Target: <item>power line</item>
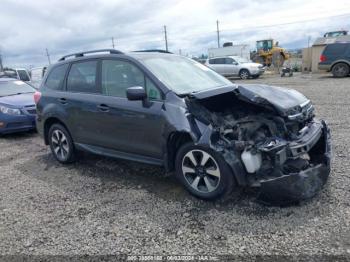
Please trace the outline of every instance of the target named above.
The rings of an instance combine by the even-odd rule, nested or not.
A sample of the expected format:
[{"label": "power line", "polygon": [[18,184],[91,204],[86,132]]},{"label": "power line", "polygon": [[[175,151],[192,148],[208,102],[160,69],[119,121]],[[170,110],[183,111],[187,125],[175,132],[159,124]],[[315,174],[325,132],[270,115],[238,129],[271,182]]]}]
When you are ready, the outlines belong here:
[{"label": "power line", "polygon": [[350,16],[350,13],[346,13],[346,14],[335,15],[333,16],[329,16],[317,18],[303,20],[290,22],[275,24],[258,26],[247,28],[246,27],[231,29],[225,29],[220,31],[233,31],[242,30],[246,31],[254,29],[258,29],[265,28],[281,26],[295,24],[311,22],[326,19],[333,18],[337,18]]}]

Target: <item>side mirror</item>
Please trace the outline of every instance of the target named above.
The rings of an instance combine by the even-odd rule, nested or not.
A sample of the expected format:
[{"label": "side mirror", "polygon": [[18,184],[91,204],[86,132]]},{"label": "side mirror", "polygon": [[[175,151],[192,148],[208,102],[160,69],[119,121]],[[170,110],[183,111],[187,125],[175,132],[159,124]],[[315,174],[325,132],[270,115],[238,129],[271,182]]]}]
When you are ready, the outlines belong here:
[{"label": "side mirror", "polygon": [[144,100],[147,96],[147,94],[144,88],[140,86],[135,86],[137,87],[131,87],[127,88],[126,92],[128,100],[134,101],[137,100]]}]

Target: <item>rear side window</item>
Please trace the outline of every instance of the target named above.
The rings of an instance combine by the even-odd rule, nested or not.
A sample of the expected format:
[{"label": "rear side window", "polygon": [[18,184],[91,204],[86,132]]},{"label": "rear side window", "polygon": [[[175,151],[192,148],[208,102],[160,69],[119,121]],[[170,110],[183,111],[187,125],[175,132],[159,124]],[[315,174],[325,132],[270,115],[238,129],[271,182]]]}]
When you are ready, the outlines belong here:
[{"label": "rear side window", "polygon": [[211,64],[225,64],[225,58],[218,58],[214,59],[210,59],[209,62]]},{"label": "rear side window", "polygon": [[345,54],[345,53],[347,49],[350,45],[348,44],[331,44],[327,46],[325,51],[325,55],[340,55]]},{"label": "rear side window", "polygon": [[97,61],[95,60],[93,61],[88,61],[76,63],[73,63],[69,72],[67,80],[67,91],[86,93],[99,93],[96,83]]},{"label": "rear side window", "polygon": [[50,72],[45,84],[45,87],[52,90],[62,90],[65,76],[68,66],[68,64],[63,64],[52,69],[51,72]]}]

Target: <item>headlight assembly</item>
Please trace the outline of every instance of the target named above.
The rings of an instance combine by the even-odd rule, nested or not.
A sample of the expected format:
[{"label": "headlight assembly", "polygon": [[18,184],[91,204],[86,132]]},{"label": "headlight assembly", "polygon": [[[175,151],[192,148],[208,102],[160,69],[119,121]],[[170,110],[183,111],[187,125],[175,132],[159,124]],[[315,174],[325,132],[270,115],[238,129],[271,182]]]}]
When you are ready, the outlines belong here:
[{"label": "headlight assembly", "polygon": [[4,106],[0,106],[0,112],[4,114],[13,115],[20,115],[21,113],[22,112],[18,109],[11,108]]}]

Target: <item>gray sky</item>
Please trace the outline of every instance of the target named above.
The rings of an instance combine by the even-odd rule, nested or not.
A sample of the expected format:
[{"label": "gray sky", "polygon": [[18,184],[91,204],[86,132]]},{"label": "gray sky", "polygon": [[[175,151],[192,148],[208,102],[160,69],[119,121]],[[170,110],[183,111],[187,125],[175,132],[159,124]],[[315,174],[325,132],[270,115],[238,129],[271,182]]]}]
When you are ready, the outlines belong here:
[{"label": "gray sky", "polygon": [[327,31],[343,29],[350,30],[350,0],[294,0],[278,1],[266,0],[262,1],[254,0],[202,0],[198,1],[182,0],[141,0],[137,1],[131,0],[34,0],[2,0],[0,11],[0,46],[5,66],[16,66],[43,65],[47,63],[45,48],[49,49],[52,61],[56,61],[60,56],[73,52],[98,48],[112,48],[111,37],[115,38],[116,49],[127,51],[139,49],[156,48],[164,49],[163,25],[167,25],[170,51],[178,53],[180,48],[183,54],[196,55],[206,53],[208,48],[217,46],[216,37],[216,20],[220,20],[221,42],[230,41],[239,44],[243,43],[250,44],[252,49],[256,40],[272,37],[280,42],[281,47],[294,48],[305,47],[309,35],[313,40]]}]

